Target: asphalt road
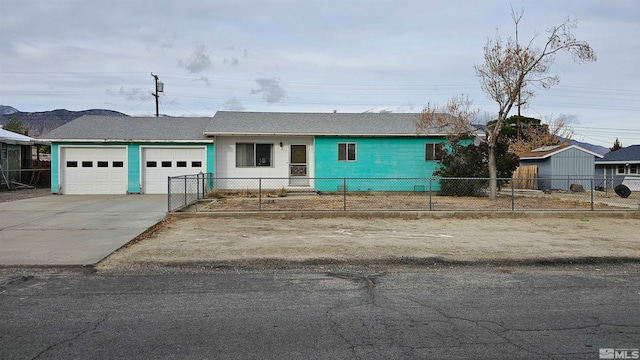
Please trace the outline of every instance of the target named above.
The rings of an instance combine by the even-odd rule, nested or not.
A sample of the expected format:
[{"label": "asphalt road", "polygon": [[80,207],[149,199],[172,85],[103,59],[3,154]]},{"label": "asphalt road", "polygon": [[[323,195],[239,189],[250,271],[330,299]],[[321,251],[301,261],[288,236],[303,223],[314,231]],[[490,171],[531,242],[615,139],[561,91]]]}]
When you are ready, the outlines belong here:
[{"label": "asphalt road", "polygon": [[640,348],[640,269],[638,263],[628,265],[500,268],[492,267],[445,267],[413,269],[399,268],[386,271],[352,268],[334,269],[320,268],[291,271],[247,272],[242,273],[178,269],[136,274],[84,272],[80,270],[9,268],[0,269],[0,359],[114,359],[209,358],[232,359],[383,359],[403,358],[458,359],[597,359],[600,348]]}]

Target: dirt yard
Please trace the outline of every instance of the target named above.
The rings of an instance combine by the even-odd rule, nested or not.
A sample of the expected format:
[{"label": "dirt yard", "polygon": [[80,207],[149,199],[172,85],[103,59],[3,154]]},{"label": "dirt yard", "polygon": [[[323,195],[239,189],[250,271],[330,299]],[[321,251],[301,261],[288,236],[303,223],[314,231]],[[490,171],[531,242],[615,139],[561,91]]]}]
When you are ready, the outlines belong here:
[{"label": "dirt yard", "polygon": [[277,263],[281,262],[318,263],[344,262],[371,263],[424,263],[433,260],[476,262],[559,260],[618,257],[640,259],[640,214],[609,214],[586,213],[556,216],[474,217],[470,215],[464,218],[428,217],[417,219],[379,218],[325,218],[243,217],[201,217],[169,219],[152,234],[120,250],[99,264],[98,269],[108,269],[155,265],[205,264],[209,266]]},{"label": "dirt yard", "polygon": [[[235,194],[202,200],[197,204],[182,210],[188,212],[227,212],[305,210],[327,210],[331,211],[352,210],[426,210],[441,211],[474,210],[504,211],[519,210],[591,210],[591,192],[574,193],[570,192],[554,192],[546,195],[541,191],[517,191],[512,199],[511,191],[500,192],[497,202],[490,202],[484,197],[458,197],[431,195],[427,193],[392,193],[360,192],[350,193],[345,197],[339,194],[306,195],[302,196],[293,194],[278,198],[274,193],[265,192],[259,198],[257,192],[241,194]],[[611,191],[607,193],[603,192],[593,192],[593,210],[640,210],[640,192],[635,192],[628,198],[621,198]]]}]

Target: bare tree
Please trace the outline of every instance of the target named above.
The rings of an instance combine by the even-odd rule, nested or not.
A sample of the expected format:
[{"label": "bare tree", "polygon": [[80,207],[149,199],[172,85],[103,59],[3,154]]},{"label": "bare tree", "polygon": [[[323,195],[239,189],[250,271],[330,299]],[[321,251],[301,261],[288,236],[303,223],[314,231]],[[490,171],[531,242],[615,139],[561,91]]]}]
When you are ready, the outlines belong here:
[{"label": "bare tree", "polygon": [[515,25],[515,37],[510,37],[504,42],[498,34],[494,39],[488,39],[484,49],[484,63],[474,66],[477,75],[480,79],[481,88],[490,99],[498,103],[499,107],[497,122],[492,128],[487,129],[487,141],[489,149],[489,174],[490,178],[489,195],[491,201],[495,201],[497,196],[497,186],[495,148],[502,125],[514,105],[526,105],[534,95],[534,87],[549,88],[559,82],[559,77],[549,75],[550,68],[555,62],[555,55],[563,51],[572,55],[574,62],[581,63],[596,61],[596,54],[588,43],[576,39],[572,32],[577,26],[576,22],[568,18],[561,24],[548,29],[548,37],[541,47],[534,45],[538,33],[524,46],[520,44],[518,36],[519,25],[524,12],[515,13],[512,8],[512,18]]},{"label": "bare tree", "polygon": [[540,147],[563,144],[569,142],[573,134],[573,128],[569,125],[569,121],[566,116],[562,115],[556,118],[550,118],[547,123],[537,127],[525,126],[522,130],[523,135],[520,138],[512,139],[509,145],[509,151],[519,156],[530,151]]},{"label": "bare tree", "polygon": [[473,129],[471,124],[480,110],[471,108],[472,102],[466,95],[459,95],[451,98],[446,105],[442,106],[435,104],[428,103],[421,112],[419,117],[415,122],[416,134],[419,134],[434,130],[446,135],[450,143],[461,139],[468,138],[472,135]]}]

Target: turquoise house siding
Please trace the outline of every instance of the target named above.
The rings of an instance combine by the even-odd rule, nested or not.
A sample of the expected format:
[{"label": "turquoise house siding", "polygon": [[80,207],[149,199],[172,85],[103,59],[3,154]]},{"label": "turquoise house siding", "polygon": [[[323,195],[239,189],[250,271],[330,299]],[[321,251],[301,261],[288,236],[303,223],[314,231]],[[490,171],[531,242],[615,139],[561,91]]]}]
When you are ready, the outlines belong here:
[{"label": "turquoise house siding", "polygon": [[51,146],[51,192],[55,194],[59,193],[59,149],[58,144],[53,143]]},{"label": "turquoise house siding", "polygon": [[[378,178],[395,179],[403,177],[403,181],[379,180],[348,180],[347,191],[428,191],[431,185],[431,190],[436,191],[440,189],[436,181],[429,180],[435,170],[440,166],[438,162],[425,160],[425,149],[427,143],[438,143],[447,142],[444,137],[432,138],[413,137],[315,137],[315,189],[321,191],[340,191],[344,185],[344,178],[358,178],[363,179]],[[338,161],[338,143],[356,143],[356,161]],[[322,180],[322,178],[332,178],[335,180]]]},{"label": "turquoise house siding", "polygon": [[141,193],[141,186],[140,181],[141,177],[140,170],[140,144],[136,143],[132,143],[127,145],[128,179],[128,193]]},{"label": "turquoise house siding", "polygon": [[214,144],[208,144],[206,148],[207,164],[207,172],[216,175],[214,174],[215,168],[215,151]]}]

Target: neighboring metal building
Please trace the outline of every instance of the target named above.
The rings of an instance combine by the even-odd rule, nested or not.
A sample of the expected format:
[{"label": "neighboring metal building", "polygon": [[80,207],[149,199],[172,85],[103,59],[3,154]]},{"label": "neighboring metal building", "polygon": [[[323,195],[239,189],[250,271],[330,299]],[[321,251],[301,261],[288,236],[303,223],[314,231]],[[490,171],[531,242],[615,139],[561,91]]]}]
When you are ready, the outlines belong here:
[{"label": "neighboring metal building", "polygon": [[47,144],[47,142],[36,139],[4,129],[0,125],[0,187],[13,188],[13,187],[23,185],[22,182],[26,182],[23,178],[23,173],[25,169],[31,169],[32,161],[32,145]]},{"label": "neighboring metal building", "polygon": [[535,165],[538,169],[538,189],[543,190],[550,189],[569,190],[571,184],[581,184],[586,190],[598,184],[592,184],[595,174],[595,160],[603,156],[575,145],[567,144],[548,146],[533,150],[520,156],[520,166],[527,166]]}]

